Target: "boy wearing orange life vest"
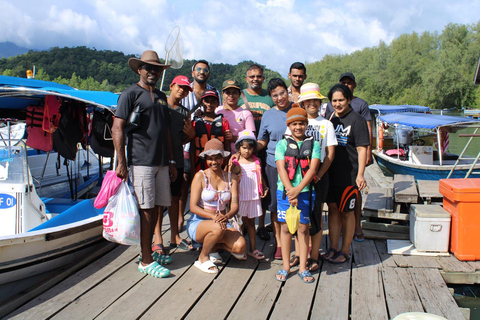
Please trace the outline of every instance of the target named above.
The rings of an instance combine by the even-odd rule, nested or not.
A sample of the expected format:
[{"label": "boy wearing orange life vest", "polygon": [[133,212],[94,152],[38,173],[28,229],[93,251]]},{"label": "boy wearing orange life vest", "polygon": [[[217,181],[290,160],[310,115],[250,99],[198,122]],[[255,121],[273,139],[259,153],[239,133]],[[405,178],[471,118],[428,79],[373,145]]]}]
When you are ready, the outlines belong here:
[{"label": "boy wearing orange life vest", "polygon": [[285,216],[287,210],[290,206],[297,207],[300,211],[300,225],[298,231],[299,246],[298,250],[300,258],[300,262],[298,275],[304,283],[313,283],[314,279],[306,266],[308,253],[310,213],[312,209],[315,196],[311,185],[320,164],[320,144],[311,137],[307,138],[305,133],[308,122],[307,113],[304,109],[297,107],[288,111],[286,123],[291,132],[291,136],[287,136],[276,144],[275,159],[278,172],[277,195],[277,215],[278,221],[281,225],[281,241],[283,268],[276,273],[275,278],[279,281],[286,281],[290,267],[291,235],[286,224]]},{"label": "boy wearing orange life vest", "polygon": [[211,90],[205,90],[201,98],[200,103],[203,107],[204,111],[202,116],[195,116],[192,124],[195,130],[196,135],[192,144],[194,146],[190,148],[191,154],[191,159],[193,159],[193,168],[195,168],[195,173],[201,170],[207,169],[205,161],[197,156],[203,151],[206,142],[213,138],[217,138],[224,143],[225,150],[230,150],[230,142],[232,138],[232,134],[230,131],[228,121],[221,115],[215,113],[215,109],[219,106],[219,98],[217,90],[215,88]]}]

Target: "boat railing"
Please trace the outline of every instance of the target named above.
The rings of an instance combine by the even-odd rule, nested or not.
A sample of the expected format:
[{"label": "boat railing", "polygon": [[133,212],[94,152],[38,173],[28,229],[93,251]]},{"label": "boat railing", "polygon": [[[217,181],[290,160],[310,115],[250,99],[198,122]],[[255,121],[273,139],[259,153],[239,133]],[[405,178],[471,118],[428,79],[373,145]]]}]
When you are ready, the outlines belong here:
[{"label": "boat railing", "polygon": [[[469,139],[453,166],[449,173],[447,177],[447,179],[449,179],[451,175],[452,175],[456,168],[459,163],[469,147],[474,137],[480,137],[478,133],[479,128],[477,126],[472,134],[459,134],[459,137],[469,137]],[[465,178],[468,178],[472,172],[475,167],[475,166],[480,158],[480,150],[472,163],[468,171],[465,176]]]}]

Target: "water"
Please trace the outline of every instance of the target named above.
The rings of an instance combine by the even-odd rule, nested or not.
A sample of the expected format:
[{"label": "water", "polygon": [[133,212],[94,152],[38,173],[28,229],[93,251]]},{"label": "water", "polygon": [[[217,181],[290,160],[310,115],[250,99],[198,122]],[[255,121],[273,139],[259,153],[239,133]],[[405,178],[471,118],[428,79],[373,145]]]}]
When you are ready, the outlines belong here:
[{"label": "water", "polygon": [[450,285],[450,287],[454,289],[454,296],[455,300],[460,307],[469,308],[471,312],[470,317],[471,320],[480,320],[480,285]]}]

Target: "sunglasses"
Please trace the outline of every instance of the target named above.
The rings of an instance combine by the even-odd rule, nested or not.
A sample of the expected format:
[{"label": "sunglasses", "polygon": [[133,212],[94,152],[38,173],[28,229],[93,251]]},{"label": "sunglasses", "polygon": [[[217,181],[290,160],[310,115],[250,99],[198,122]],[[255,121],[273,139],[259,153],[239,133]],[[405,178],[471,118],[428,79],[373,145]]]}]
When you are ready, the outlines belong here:
[{"label": "sunglasses", "polygon": [[140,69],[142,69],[148,72],[154,72],[158,73],[162,71],[162,67],[158,66],[148,65],[149,64],[145,64],[141,66]]},{"label": "sunglasses", "polygon": [[205,74],[209,74],[210,72],[211,71],[207,68],[204,68],[198,67],[194,69],[196,70],[195,71],[199,73],[203,71]]}]

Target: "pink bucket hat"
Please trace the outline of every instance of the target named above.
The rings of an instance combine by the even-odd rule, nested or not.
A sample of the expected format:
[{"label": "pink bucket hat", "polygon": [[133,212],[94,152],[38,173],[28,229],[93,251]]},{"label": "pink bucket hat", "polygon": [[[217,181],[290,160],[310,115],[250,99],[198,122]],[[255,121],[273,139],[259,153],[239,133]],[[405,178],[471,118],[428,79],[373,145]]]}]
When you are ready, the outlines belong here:
[{"label": "pink bucket hat", "polygon": [[303,101],[313,99],[317,99],[321,100],[327,98],[321,94],[320,91],[319,85],[315,83],[307,83],[303,85],[302,85],[300,89],[300,94],[297,102],[299,103]]}]

